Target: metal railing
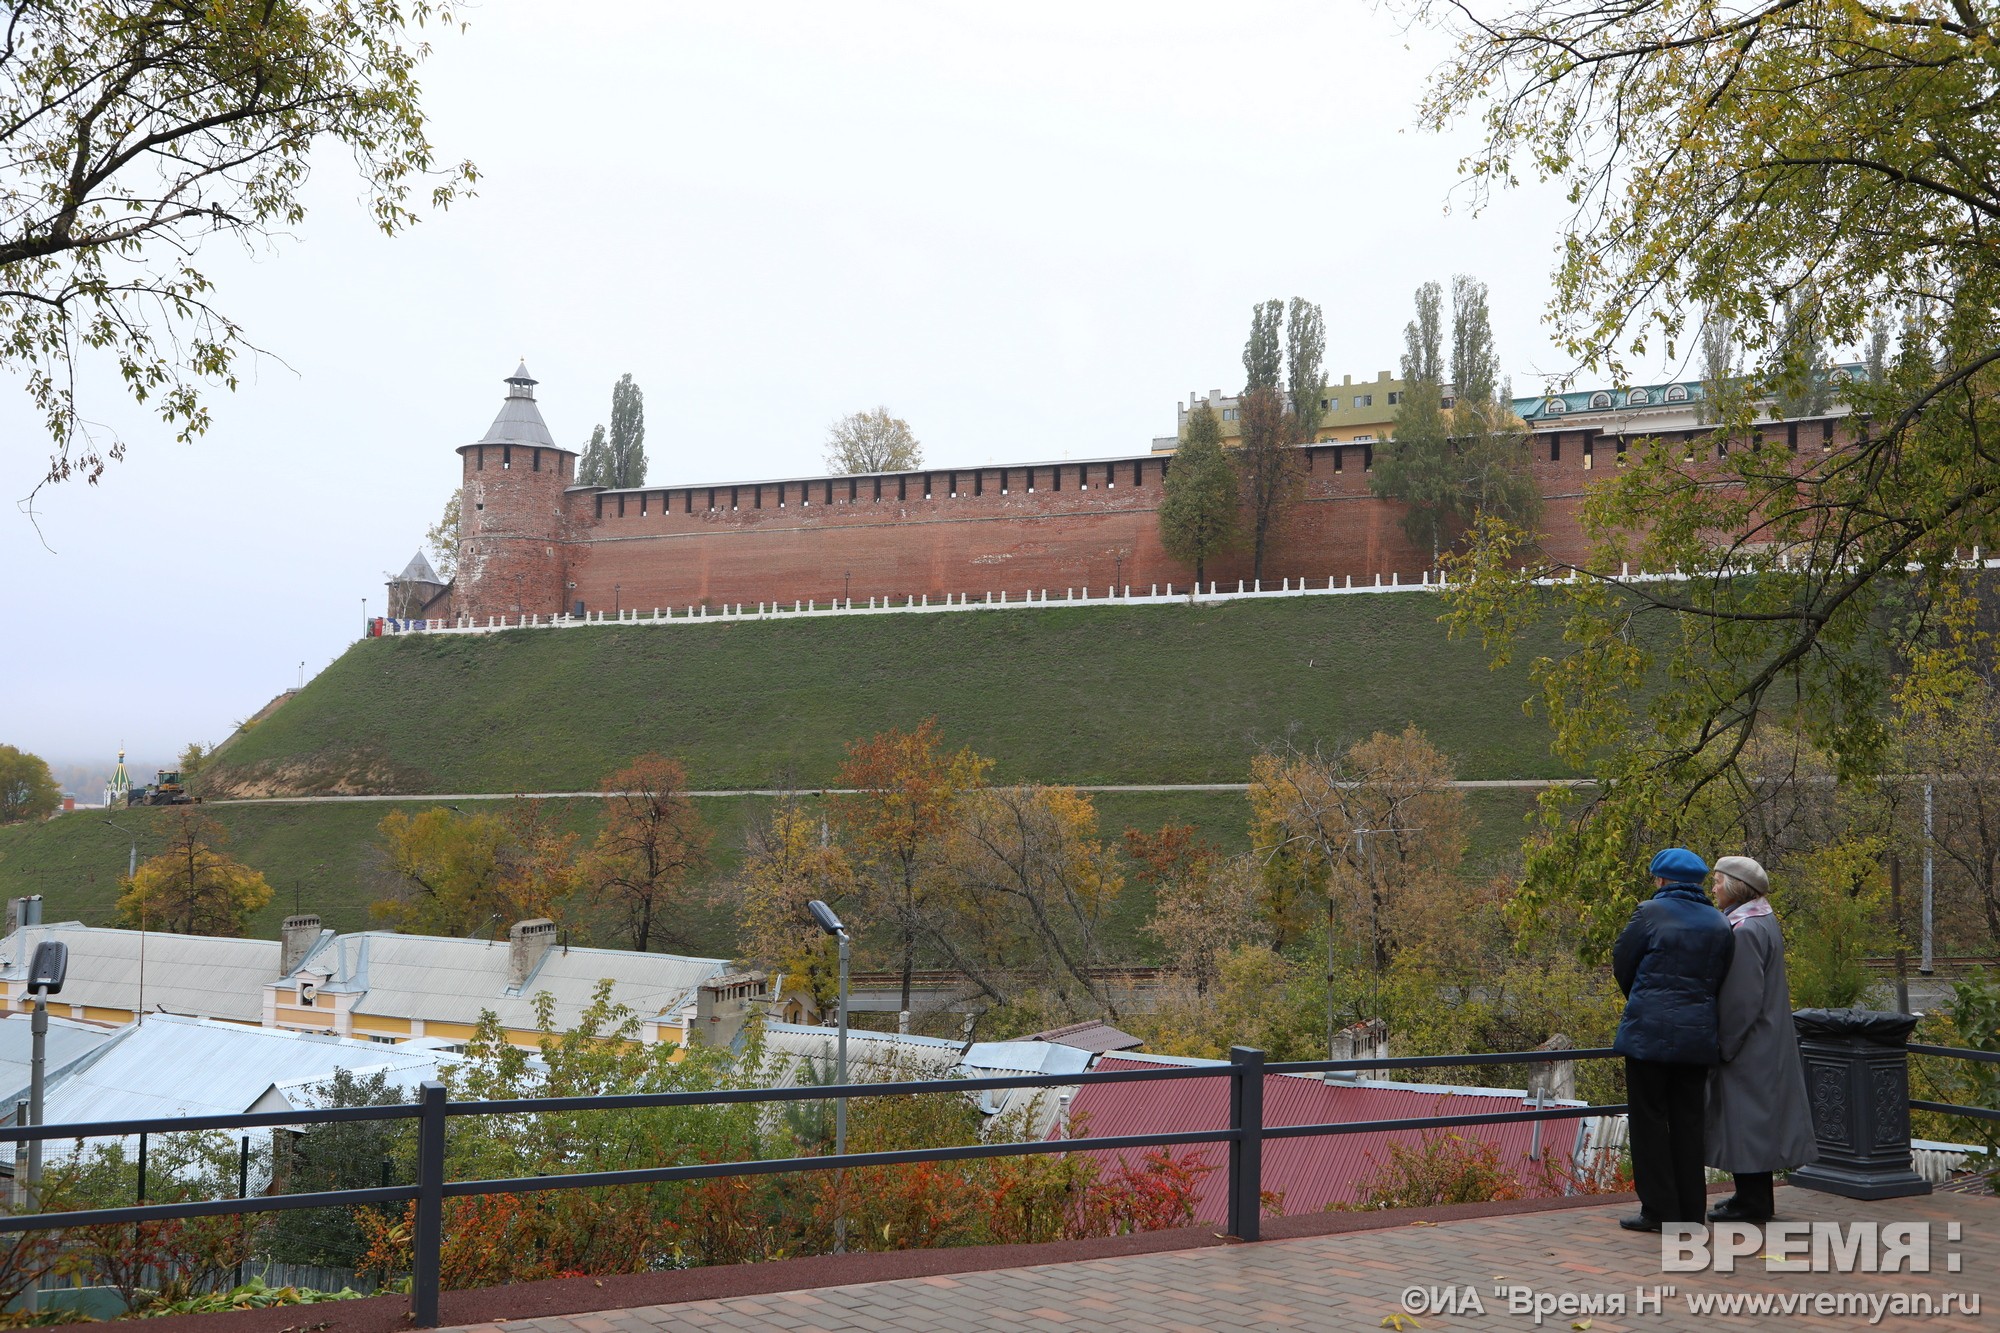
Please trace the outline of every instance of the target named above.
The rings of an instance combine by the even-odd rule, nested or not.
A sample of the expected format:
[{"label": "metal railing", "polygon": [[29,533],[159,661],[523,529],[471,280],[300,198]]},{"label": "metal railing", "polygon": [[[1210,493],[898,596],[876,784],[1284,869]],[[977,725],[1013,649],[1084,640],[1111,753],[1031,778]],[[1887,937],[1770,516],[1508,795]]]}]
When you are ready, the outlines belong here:
[{"label": "metal railing", "polygon": [[[1501,1065],[1544,1065],[1615,1057],[1609,1049],[1267,1063],[1261,1050],[1236,1046],[1227,1064],[857,1084],[452,1102],[441,1082],[427,1081],[412,1104],[9,1127],[0,1136],[18,1143],[226,1129],[291,1128],[314,1124],[404,1120],[417,1121],[417,1181],[404,1185],[0,1216],[0,1233],[332,1207],[416,1203],[411,1272],[411,1317],[416,1328],[438,1326],[445,1199],[466,1197],[1075,1152],[1227,1144],[1227,1233],[1246,1242],[1260,1239],[1262,1145],[1265,1140],[1612,1116],[1628,1111],[1624,1103],[1267,1127],[1262,1110],[1266,1076]],[[1226,1128],[678,1165],[502,1179],[446,1180],[446,1127],[452,1117],[647,1109],[1066,1088],[1095,1084],[1180,1081],[1207,1078],[1230,1080]]]},{"label": "metal railing", "polygon": [[[2000,1053],[1967,1048],[1948,1047],[1912,1042],[1907,1045],[1907,1051],[1912,1055],[1923,1055],[1962,1060],[1975,1063],[1989,1063],[2000,1064]],[[2000,1109],[1911,1098],[1908,1104],[1910,1109],[1935,1112],[1955,1116],[1991,1121],[2000,1121]]]}]

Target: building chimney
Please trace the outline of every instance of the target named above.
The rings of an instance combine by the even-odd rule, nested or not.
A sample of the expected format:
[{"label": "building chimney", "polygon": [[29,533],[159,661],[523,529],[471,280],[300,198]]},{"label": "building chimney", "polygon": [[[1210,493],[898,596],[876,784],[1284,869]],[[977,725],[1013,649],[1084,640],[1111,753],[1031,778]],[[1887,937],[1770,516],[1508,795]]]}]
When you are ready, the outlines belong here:
[{"label": "building chimney", "polygon": [[[1575,1061],[1560,1061],[1532,1066],[1526,1091],[1528,1103],[1545,1103],[1575,1099]],[[1548,1051],[1567,1051],[1575,1048],[1574,1040],[1559,1032],[1536,1049]]]},{"label": "building chimney", "polygon": [[322,924],[321,918],[314,914],[302,914],[285,917],[281,927],[281,944],[280,977],[290,976],[305,960],[320,936]]},{"label": "building chimney", "polygon": [[556,940],[557,927],[553,921],[543,918],[519,921],[510,927],[509,989],[518,989],[523,986]]},{"label": "building chimney", "polygon": [[23,928],[41,924],[43,900],[40,894],[9,899],[8,904],[7,934],[11,934]]},{"label": "building chimney", "polygon": [[[1389,1058],[1388,1026],[1385,1019],[1375,1017],[1356,1023],[1335,1033],[1329,1059],[1347,1061],[1374,1058]],[[1360,1069],[1356,1070],[1330,1071],[1324,1075],[1324,1081],[1329,1083],[1348,1082],[1367,1077],[1378,1077],[1385,1071]]]}]

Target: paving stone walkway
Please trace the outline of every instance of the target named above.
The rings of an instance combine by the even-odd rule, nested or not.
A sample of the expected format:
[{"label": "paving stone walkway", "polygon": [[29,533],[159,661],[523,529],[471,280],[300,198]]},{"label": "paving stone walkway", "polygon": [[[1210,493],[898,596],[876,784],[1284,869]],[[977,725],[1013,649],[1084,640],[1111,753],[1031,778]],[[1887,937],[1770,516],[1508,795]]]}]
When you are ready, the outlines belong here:
[{"label": "paving stone walkway", "polygon": [[[1736,1272],[1663,1272],[1660,1238],[1621,1231],[1615,1219],[1630,1207],[1570,1209],[1269,1242],[478,1325],[470,1333],[691,1333],[695,1330],[786,1330],[801,1333],[895,1330],[911,1333],[1020,1333],[1024,1330],[1363,1330],[1572,1330],[1576,1333],[1649,1333],[1654,1330],[1773,1329],[2000,1330],[2000,1200],[1951,1194],[1867,1203],[1788,1188],[1779,1191],[1780,1219],[1808,1222],[1930,1223],[1931,1272],[1768,1273],[1761,1252],[1737,1261]],[[1799,1308],[1701,1305],[1732,1300],[1790,1302]],[[1466,1309],[1466,1289],[1477,1294],[1483,1312]],[[1937,1313],[1945,1296],[1957,1297],[1948,1313]]]}]

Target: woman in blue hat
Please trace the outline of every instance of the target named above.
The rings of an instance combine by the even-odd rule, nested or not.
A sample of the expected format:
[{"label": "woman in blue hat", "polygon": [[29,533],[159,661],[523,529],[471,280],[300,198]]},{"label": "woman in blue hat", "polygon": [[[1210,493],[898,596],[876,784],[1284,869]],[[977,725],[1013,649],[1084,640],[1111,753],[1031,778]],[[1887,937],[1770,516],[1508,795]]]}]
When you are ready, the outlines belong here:
[{"label": "woman in blue hat", "polygon": [[1640,1214],[1620,1220],[1626,1229],[1657,1232],[1664,1226],[1705,1223],[1704,1122],[1709,1071],[1719,1060],[1717,997],[1730,964],[1734,942],[1729,924],[1701,888],[1709,870],[1701,858],[1681,847],[1656,853],[1648,866],[1657,891],[1637,907],[1613,948],[1613,970],[1627,1001],[1613,1048],[1625,1057],[1630,1146]]}]

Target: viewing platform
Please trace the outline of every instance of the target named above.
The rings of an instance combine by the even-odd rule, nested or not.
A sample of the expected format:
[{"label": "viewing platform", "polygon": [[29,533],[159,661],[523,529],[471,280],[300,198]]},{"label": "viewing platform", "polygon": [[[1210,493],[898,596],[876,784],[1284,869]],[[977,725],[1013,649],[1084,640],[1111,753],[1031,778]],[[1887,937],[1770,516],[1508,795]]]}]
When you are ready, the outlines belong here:
[{"label": "viewing platform", "polygon": [[[558,1281],[444,1294],[446,1324],[473,1333],[692,1333],[696,1330],[786,1330],[790,1333],[1015,1333],[1066,1330],[1362,1330],[1401,1326],[1405,1331],[1540,1329],[1601,1333],[1760,1328],[1925,1330],[1989,1330],[2000,1306],[2000,1199],[1951,1191],[1870,1203],[1784,1186],[1777,1194],[1780,1222],[1925,1226],[1930,1239],[1929,1272],[1768,1272],[1759,1253],[1735,1261],[1735,1272],[1663,1272],[1661,1239],[1616,1226],[1636,1205],[1616,1197],[1475,1204],[1440,1209],[1334,1213],[1267,1220],[1265,1241],[1239,1245],[1202,1228],[1042,1246],[829,1255],[730,1267]],[[312,1308],[309,1325],[323,1333],[381,1333],[407,1326],[404,1300],[381,1297]],[[276,1309],[162,1320],[155,1333],[272,1333],[301,1325],[305,1311]],[[1950,1296],[1950,1314],[1894,1313],[1895,1302],[1939,1310]],[[1467,1289],[1479,1296],[1484,1314],[1467,1308]]]},{"label": "viewing platform", "polygon": [[[1781,1221],[1930,1225],[1930,1272],[1768,1272],[1760,1255],[1736,1260],[1736,1272],[1663,1272],[1660,1237],[1621,1231],[1615,1221],[1634,1207],[1630,1202],[1491,1213],[1497,1205],[1389,1214],[1334,1214],[1287,1220],[1292,1228],[1359,1226],[1372,1229],[1078,1261],[832,1285],[474,1325],[474,1333],[685,1333],[717,1329],[844,1333],[862,1330],[1018,1333],[1023,1330],[1344,1330],[1402,1326],[1427,1330],[1537,1328],[1534,1300],[1542,1297],[1541,1328],[1598,1332],[1774,1328],[1990,1329],[2000,1297],[2000,1200],[1952,1193],[1866,1203],[1789,1187],[1778,1192]],[[1893,1313],[1899,1295],[1915,1309],[1950,1307],[1950,1314]],[[1484,1314],[1466,1309],[1465,1290],[1479,1295]],[[1457,1312],[1434,1312],[1448,1289]],[[1622,1297],[1626,1313],[1608,1313],[1613,1297]],[[1824,1294],[1831,1313],[1814,1312]]]}]

